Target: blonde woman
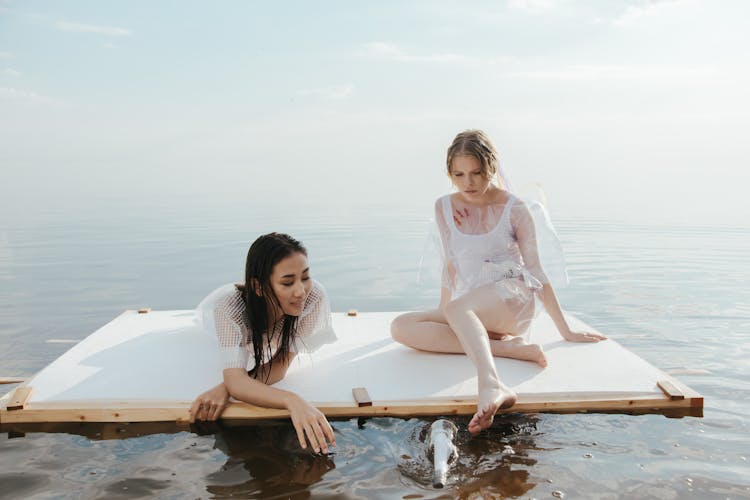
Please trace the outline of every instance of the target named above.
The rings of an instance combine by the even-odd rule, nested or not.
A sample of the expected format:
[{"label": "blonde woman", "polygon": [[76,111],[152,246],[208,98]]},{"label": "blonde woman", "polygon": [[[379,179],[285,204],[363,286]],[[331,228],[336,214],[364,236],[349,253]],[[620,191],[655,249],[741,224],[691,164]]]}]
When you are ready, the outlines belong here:
[{"label": "blonde woman", "polygon": [[600,334],[572,331],[566,322],[554,291],[540,261],[534,220],[528,206],[513,193],[507,175],[499,169],[498,153],[489,138],[480,130],[468,130],[457,135],[447,152],[447,173],[456,191],[437,199],[435,206],[435,218],[440,235],[443,259],[443,273],[440,304],[437,310],[407,313],[395,318],[391,327],[393,339],[415,349],[443,353],[467,353],[478,371],[478,410],[469,423],[469,430],[473,435],[490,426],[497,410],[513,407],[517,397],[514,391],[504,384],[496,372],[493,355],[532,361],[544,367],[547,362],[540,345],[526,343],[522,336],[541,305],[546,309],[564,340],[576,342],[597,342],[606,338]]}]

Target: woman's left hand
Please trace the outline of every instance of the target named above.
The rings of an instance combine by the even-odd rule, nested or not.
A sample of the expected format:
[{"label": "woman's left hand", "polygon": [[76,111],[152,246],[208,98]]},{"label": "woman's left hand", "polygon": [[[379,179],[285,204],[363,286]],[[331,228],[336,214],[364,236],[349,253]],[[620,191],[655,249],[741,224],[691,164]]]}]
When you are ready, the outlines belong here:
[{"label": "woman's left hand", "polygon": [[229,397],[229,393],[224,383],[220,384],[198,396],[192,404],[189,410],[191,424],[196,420],[208,420],[213,421],[218,419],[226,407]]},{"label": "woman's left hand", "polygon": [[590,332],[577,332],[571,331],[566,334],[563,334],[563,338],[567,341],[572,342],[597,342],[608,339],[607,337],[598,333]]}]

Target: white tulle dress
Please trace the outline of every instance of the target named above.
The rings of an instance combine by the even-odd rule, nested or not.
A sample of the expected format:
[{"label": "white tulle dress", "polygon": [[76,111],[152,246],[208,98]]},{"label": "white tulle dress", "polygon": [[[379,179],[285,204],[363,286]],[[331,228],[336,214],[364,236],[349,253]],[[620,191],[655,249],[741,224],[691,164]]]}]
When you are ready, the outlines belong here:
[{"label": "white tulle dress", "polygon": [[506,301],[516,316],[519,332],[524,332],[539,310],[542,285],[549,282],[540,261],[534,219],[527,204],[507,191],[506,202],[479,206],[463,203],[457,195],[446,195],[438,199],[435,206],[435,219],[440,237],[443,263],[442,286],[449,289],[451,299],[458,299],[470,291],[490,284],[500,300]]}]

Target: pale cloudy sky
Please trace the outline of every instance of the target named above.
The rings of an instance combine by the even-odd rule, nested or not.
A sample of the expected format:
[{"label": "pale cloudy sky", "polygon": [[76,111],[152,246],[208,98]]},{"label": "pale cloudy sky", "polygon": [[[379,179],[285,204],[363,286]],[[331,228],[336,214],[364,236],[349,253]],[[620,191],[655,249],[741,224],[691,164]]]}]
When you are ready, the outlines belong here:
[{"label": "pale cloudy sky", "polygon": [[744,221],[750,210],[747,198],[750,116],[750,3],[745,0],[600,1],[553,0],[377,2],[290,2],[0,1],[0,206],[5,212],[71,205],[96,206],[97,199],[117,197],[132,203],[155,197],[224,202],[251,196],[347,205],[387,200],[431,206],[431,200],[449,188],[443,173],[444,151],[457,131],[482,127],[492,136],[515,183],[542,182],[555,215],[650,222],[656,217],[685,222]]}]

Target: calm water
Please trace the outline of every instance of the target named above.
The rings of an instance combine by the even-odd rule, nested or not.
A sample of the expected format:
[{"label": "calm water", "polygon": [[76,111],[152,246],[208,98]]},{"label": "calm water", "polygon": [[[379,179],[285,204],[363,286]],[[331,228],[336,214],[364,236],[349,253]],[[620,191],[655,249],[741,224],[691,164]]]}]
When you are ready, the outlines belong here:
[{"label": "calm water", "polygon": [[[465,431],[466,420],[458,419],[460,460],[446,490],[430,489],[421,437],[429,420],[383,418],[334,422],[338,445],[333,456],[321,457],[300,451],[290,425],[179,427],[157,424],[62,426],[3,429],[0,435],[0,498],[279,497],[437,498],[442,497],[750,498],[750,273],[748,228],[683,227],[563,220],[557,223],[568,257],[572,286],[559,292],[564,307],[657,366],[674,374],[706,397],[703,418],[607,414],[502,416],[490,431],[471,440]],[[363,207],[351,210],[310,208],[290,216],[288,210],[258,210],[151,207],[134,210],[115,205],[87,213],[49,213],[0,225],[0,376],[32,375],[72,345],[47,342],[51,339],[79,340],[126,309],[148,306],[157,309],[189,309],[218,284],[241,279],[246,248],[254,237],[269,230],[284,230],[302,239],[310,250],[314,276],[327,286],[335,310],[379,311],[432,307],[438,298],[436,288],[416,280],[428,225],[422,208]]]}]

